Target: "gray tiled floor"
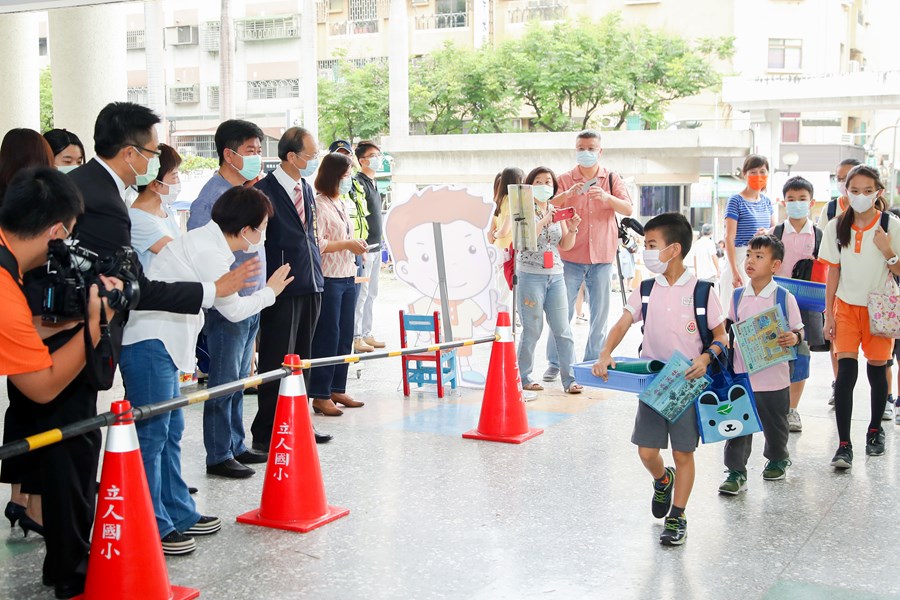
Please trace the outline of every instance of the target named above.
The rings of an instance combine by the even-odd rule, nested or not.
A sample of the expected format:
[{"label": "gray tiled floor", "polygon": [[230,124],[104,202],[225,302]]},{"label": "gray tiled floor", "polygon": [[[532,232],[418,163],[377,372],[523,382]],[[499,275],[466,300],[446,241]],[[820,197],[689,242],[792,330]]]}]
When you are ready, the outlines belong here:
[{"label": "gray tiled floor", "polygon": [[[898,459],[894,424],[888,424],[888,453],[870,460],[861,455],[868,401],[861,382],[854,432],[859,452],[855,468],[847,474],[836,474],[827,466],[835,445],[833,415],[826,403],[831,376],[826,357],[815,355],[813,376],[803,403],[804,432],[790,439],[794,464],[785,482],[762,482],[761,438],[751,458],[750,491],[736,498],[720,498],[715,490],[722,477],[721,445],[698,449],[698,476],[688,510],[690,538],[684,548],[663,548],[657,540],[661,525],[649,513],[650,483],[629,440],[635,397],[589,390],[580,397],[565,396],[554,388],[528,405],[532,424],[545,427],[544,434],[520,446],[462,440],[460,434],[476,424],[481,392],[465,388],[458,396],[439,401],[430,389],[404,401],[399,390],[399,361],[369,363],[358,381],[351,376],[350,391],[368,405],[347,411],[342,418],[315,417],[317,427],[336,436],[333,442],[319,448],[329,502],[352,509],[349,516],[305,535],[235,524],[234,516],[258,505],[262,474],[240,482],[205,476],[199,406],[188,409],[184,453],[185,479],[201,489],[196,498],[202,511],[225,519],[221,533],[200,541],[195,555],[167,559],[171,582],[200,589],[204,598],[424,598],[754,598],[841,599],[900,598],[900,515],[898,509]],[[22,539],[17,529],[0,548],[0,598],[50,598],[38,581],[43,550],[38,538]],[[396,310],[409,298],[397,282],[385,281],[379,311],[380,333],[396,347]],[[585,326],[574,326],[578,348],[583,348]],[[638,331],[634,327],[623,349],[636,348]],[[248,423],[255,413],[255,399],[244,405]],[[473,363],[486,364],[486,348],[477,350]]]}]

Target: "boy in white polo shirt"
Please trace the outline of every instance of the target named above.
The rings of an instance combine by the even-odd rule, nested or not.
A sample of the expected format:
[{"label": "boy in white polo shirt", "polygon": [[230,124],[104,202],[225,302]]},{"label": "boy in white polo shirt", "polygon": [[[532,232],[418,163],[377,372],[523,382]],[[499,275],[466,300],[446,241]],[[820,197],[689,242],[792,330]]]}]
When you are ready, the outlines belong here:
[{"label": "boy in white polo shirt", "polygon": [[[783,201],[788,219],[768,231],[784,244],[784,258],[776,274],[781,277],[790,278],[798,262],[816,260],[822,237],[822,231],[814,225],[809,216],[811,208],[815,202],[813,185],[803,177],[796,176],[787,180],[783,187]],[[798,408],[805,386],[805,381],[809,378],[810,358],[810,347],[821,349],[825,345],[824,332],[824,317],[822,312],[801,310],[805,343],[800,346],[791,376],[790,393],[790,410],[788,416],[789,432],[802,432],[802,424]]]},{"label": "boy in white polo shirt", "polygon": [[[785,315],[789,329],[779,333],[777,340],[781,347],[798,346],[803,340],[802,331],[803,325],[796,299],[773,281],[773,275],[778,271],[784,258],[784,244],[773,236],[761,235],[750,240],[744,269],[750,280],[746,287],[735,290],[729,315],[730,322],[739,322],[770,308],[778,303],[780,294],[787,309]],[[788,362],[782,362],[752,374],[749,377],[765,439],[764,455],[768,460],[762,474],[766,481],[785,479],[787,467],[791,464],[787,447],[789,431],[787,420],[790,402],[790,366]],[[751,452],[752,434],[727,440],[725,444],[724,462],[729,474],[719,488],[720,494],[735,495],[746,489],[748,460]],[[743,373],[747,371],[739,343],[734,350],[734,372]]]},{"label": "boy in white polo shirt", "polygon": [[[631,295],[622,316],[609,333],[605,345],[592,369],[593,374],[606,380],[609,367],[616,367],[612,354],[633,323],[644,321],[641,357],[667,361],[675,350],[692,359],[692,367],[685,372],[687,379],[695,379],[704,375],[714,355],[724,352],[726,339],[723,312],[716,293],[710,293],[711,285],[707,282],[700,283],[685,267],[684,260],[691,248],[693,231],[683,214],[667,213],[653,218],[645,226],[644,264],[650,271],[657,274],[647,298],[647,314],[644,320],[642,290],[637,288]],[[640,459],[654,479],[651,509],[655,518],[663,518],[668,513],[660,540],[664,545],[682,545],[686,538],[686,518],[684,512],[694,481],[694,455],[699,439],[696,411],[693,405],[673,424],[640,401],[638,406],[631,442],[638,446]],[[669,439],[676,468],[666,467],[659,451],[668,447]],[[708,301],[700,311],[694,305],[698,285],[702,286]],[[705,316],[708,330],[701,333],[700,315]],[[712,341],[705,347],[704,337]]]}]

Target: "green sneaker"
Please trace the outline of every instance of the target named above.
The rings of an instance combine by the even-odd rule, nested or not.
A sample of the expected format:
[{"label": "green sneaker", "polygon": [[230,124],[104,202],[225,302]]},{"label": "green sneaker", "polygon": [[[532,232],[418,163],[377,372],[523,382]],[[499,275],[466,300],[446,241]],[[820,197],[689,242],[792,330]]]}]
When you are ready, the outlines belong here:
[{"label": "green sneaker", "polygon": [[747,479],[746,474],[738,471],[729,471],[725,481],[717,488],[720,494],[737,495],[742,491],[746,489],[746,485]]},{"label": "green sneaker", "polygon": [[685,543],[687,535],[687,518],[683,515],[680,517],[666,517],[664,528],[660,536],[660,543],[669,546],[678,546]]},{"label": "green sneaker", "polygon": [[762,475],[764,480],[772,481],[785,479],[787,469],[792,463],[788,458],[778,461],[768,461]]}]

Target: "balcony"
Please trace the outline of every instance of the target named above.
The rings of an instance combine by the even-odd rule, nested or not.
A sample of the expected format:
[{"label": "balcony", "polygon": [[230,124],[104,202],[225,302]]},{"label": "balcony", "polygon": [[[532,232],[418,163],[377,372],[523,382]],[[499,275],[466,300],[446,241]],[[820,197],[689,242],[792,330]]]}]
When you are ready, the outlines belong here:
[{"label": "balcony", "polygon": [[244,19],[236,22],[238,39],[245,42],[298,38],[300,34],[298,14],[289,16],[265,18]]},{"label": "balcony", "polygon": [[199,85],[178,86],[173,86],[169,88],[169,102],[176,104],[188,104],[199,103],[200,100]]},{"label": "balcony", "polygon": [[415,28],[418,30],[443,29],[464,28],[469,26],[468,19],[468,11],[460,12],[436,13],[433,15],[423,15],[415,17]]},{"label": "balcony", "polygon": [[281,79],[279,80],[260,80],[247,82],[247,100],[260,100],[290,98],[299,98],[299,79]]},{"label": "balcony", "polygon": [[333,36],[350,35],[378,33],[378,21],[374,19],[369,20],[352,20],[328,23],[328,27],[329,35]]},{"label": "balcony", "polygon": [[148,101],[148,91],[147,87],[129,87],[127,90],[127,101],[135,104],[146,105]]},{"label": "balcony", "polygon": [[509,23],[516,24],[526,23],[532,20],[547,21],[558,21],[565,20],[568,7],[561,4],[556,0],[530,0],[527,5],[516,8],[509,9],[507,12]]},{"label": "balcony", "polygon": [[145,34],[144,30],[134,30],[126,32],[126,50],[136,50],[145,48]]}]

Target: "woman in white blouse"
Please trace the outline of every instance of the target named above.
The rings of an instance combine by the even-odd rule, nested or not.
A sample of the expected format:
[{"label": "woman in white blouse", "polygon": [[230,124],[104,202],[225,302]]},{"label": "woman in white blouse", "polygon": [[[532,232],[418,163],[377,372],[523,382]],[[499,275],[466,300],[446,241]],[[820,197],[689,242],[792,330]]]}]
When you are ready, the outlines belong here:
[{"label": "woman in white blouse", "polygon": [[129,215],[132,224],[131,231],[132,244],[145,271],[149,270],[154,257],[171,241],[181,235],[178,219],[171,205],[176,200],[181,188],[179,169],[182,159],[173,148],[164,144],[158,146],[160,167],[156,178],[147,184],[138,187],[139,194],[129,209]]},{"label": "woman in white blouse", "polygon": [[[252,188],[235,187],[223,194],[213,208],[210,222],[167,243],[154,258],[146,274],[152,279],[169,282],[182,281],[211,282],[228,272],[234,260],[233,251],[256,253],[264,242],[267,222],[274,209],[264,194]],[[203,314],[187,315],[156,311],[134,311],[130,316],[124,335],[120,365],[129,400],[137,406],[164,401],[179,395],[178,371],[191,372],[194,368],[194,348],[204,320]],[[196,549],[192,536],[215,533],[222,526],[218,518],[200,516],[181,476],[180,442],[184,428],[183,413],[179,409],[136,423],[142,456],[164,550],[168,554],[186,554]],[[245,298],[236,294],[215,300],[214,307],[229,321],[238,322],[273,304],[277,295],[294,279],[288,276],[290,265],[282,265],[269,279],[265,288]]]},{"label": "woman in white blouse", "polygon": [[[349,354],[352,348],[355,310],[357,296],[355,256],[367,252],[366,240],[352,237],[352,225],[340,196],[349,192],[351,184],[351,158],[339,153],[330,153],[323,158],[315,180],[318,234],[324,284],[320,314],[312,343],[312,358]],[[329,416],[339,416],[343,413],[335,404],[341,404],[347,407],[361,407],[364,403],[355,400],[346,393],[346,383],[349,364],[320,367],[311,370],[309,392],[314,411]]]}]

